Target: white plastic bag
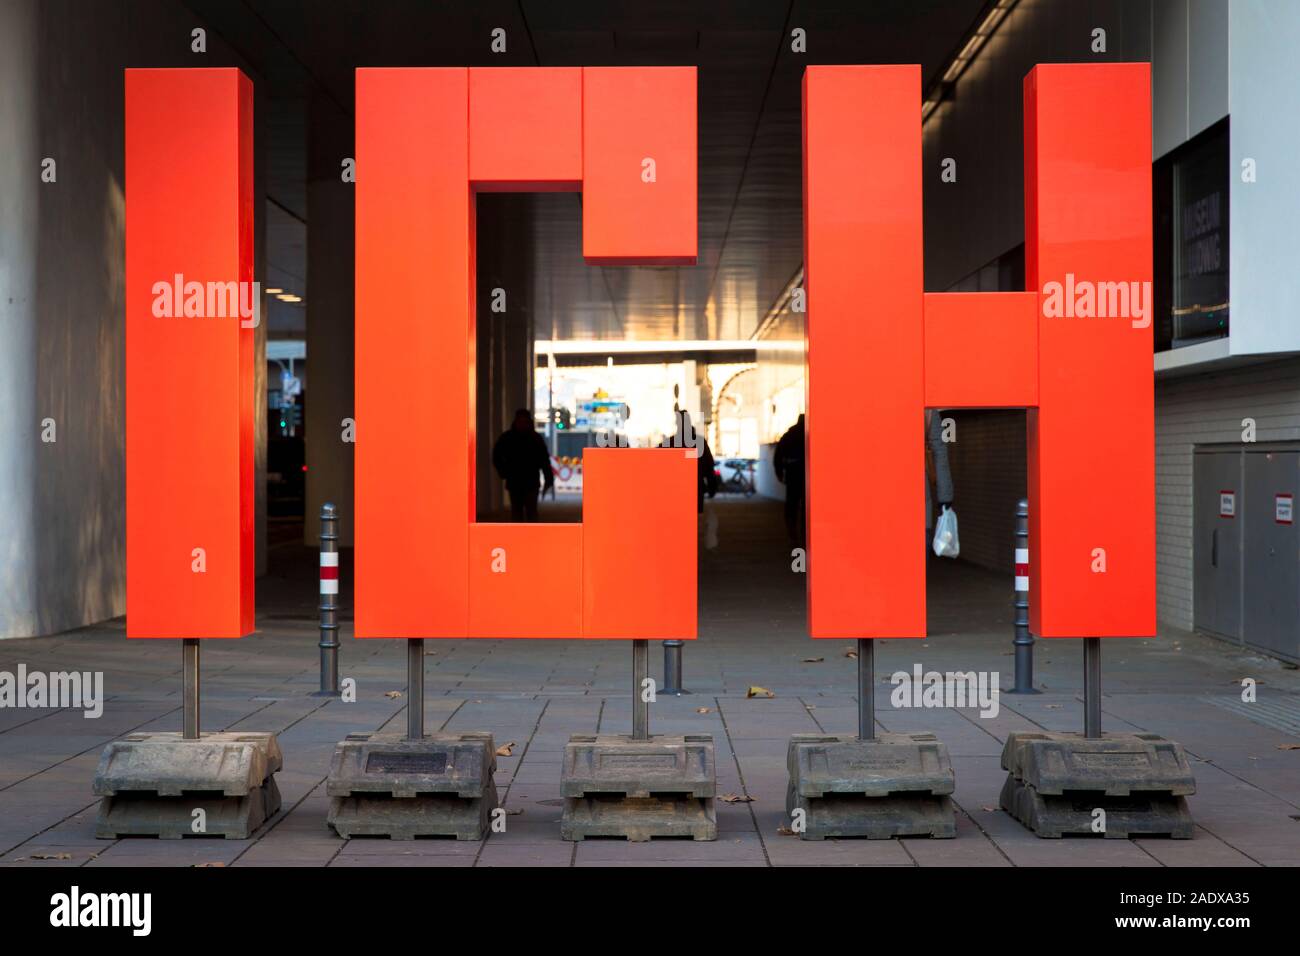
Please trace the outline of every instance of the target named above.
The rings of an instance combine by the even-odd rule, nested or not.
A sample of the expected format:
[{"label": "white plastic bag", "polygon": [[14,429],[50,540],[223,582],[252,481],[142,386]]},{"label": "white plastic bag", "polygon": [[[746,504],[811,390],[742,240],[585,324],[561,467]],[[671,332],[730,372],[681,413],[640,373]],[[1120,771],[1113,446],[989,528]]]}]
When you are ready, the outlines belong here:
[{"label": "white plastic bag", "polygon": [[932,547],[936,556],[955,558],[959,555],[959,545],[957,517],[953,509],[945,505],[936,523]]}]

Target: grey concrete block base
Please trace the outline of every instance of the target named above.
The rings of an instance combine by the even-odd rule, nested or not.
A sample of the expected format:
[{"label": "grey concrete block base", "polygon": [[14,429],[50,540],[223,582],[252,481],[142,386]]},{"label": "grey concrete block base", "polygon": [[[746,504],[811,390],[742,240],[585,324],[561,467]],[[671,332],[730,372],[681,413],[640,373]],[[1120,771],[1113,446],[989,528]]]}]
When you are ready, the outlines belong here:
[{"label": "grey concrete block base", "polygon": [[[1195,793],[1195,782],[1181,745],[1154,734],[1107,734],[1093,740],[1076,733],[1016,732],[1009,735],[1002,754],[1002,767],[1009,772],[1000,796],[1001,807],[1040,837],[1057,838],[1071,833],[1122,839],[1132,836],[1165,835],[1178,839],[1193,838],[1195,828],[1185,797]],[[1104,820],[1104,827],[1094,827],[1098,819]]]},{"label": "grey concrete block base", "polygon": [[109,839],[125,836],[154,836],[170,839],[186,837],[220,837],[245,840],[280,808],[280,795],[272,775],[282,768],[283,759],[275,734],[226,732],[202,735],[198,740],[188,740],[178,733],[136,733],[108,744],[100,757],[92,791],[102,798],[96,822],[96,837]]},{"label": "grey concrete block base", "polygon": [[401,733],[357,733],[340,742],[333,756],[325,790],[331,799],[327,822],[341,837],[386,836],[396,840],[443,836],[466,840],[483,839],[490,825],[492,812],[498,805],[493,773],[497,762],[491,733],[454,733],[430,735],[418,740],[407,739]]},{"label": "grey concrete block base", "polygon": [[560,833],[564,840],[577,841],[590,837],[622,837],[635,843],[658,837],[688,837],[702,841],[717,840],[715,803],[716,775],[713,738],[709,735],[655,736],[639,741],[625,735],[572,735],[565,748],[560,789],[565,801]]},{"label": "grey concrete block base", "polygon": [[1043,795],[1008,774],[1000,798],[1000,807],[1041,838],[1060,838],[1067,835],[1102,836],[1109,839],[1125,839],[1136,836],[1168,836],[1175,839],[1191,839],[1194,835],[1194,824],[1185,797],[1162,793],[1134,793],[1124,797],[1108,796],[1099,791],[1073,793],[1068,795]]},{"label": "grey concrete block base", "polygon": [[1154,734],[1106,733],[1101,738],[1089,739],[1078,733],[1014,732],[1008,735],[1001,758],[1003,769],[1044,796],[1061,795],[1069,791],[1099,791],[1109,796],[1126,796],[1134,792],[1164,792],[1184,797],[1195,793],[1195,781],[1181,745]]},{"label": "grey concrete block base", "polygon": [[187,837],[222,837],[228,839],[248,839],[270,817],[280,810],[281,798],[275,779],[272,775],[263,786],[254,788],[242,796],[225,796],[218,793],[195,792],[178,796],[160,797],[154,794],[123,791],[103,798],[96,822],[95,834],[98,839],[113,839],[129,836],[154,836],[164,839],[179,839]]},{"label": "grey concrete block base", "polygon": [[389,794],[363,793],[331,799],[327,822],[343,838],[371,836],[405,841],[421,837],[451,837],[466,841],[483,839],[491,823],[492,812],[497,806],[497,793],[494,781],[489,781],[481,797],[463,798],[451,793],[422,793],[408,797],[396,797]]},{"label": "grey concrete block base", "polygon": [[880,839],[905,836],[955,837],[955,816],[950,796],[956,785],[947,747],[931,734],[885,733],[871,740],[823,735],[797,735],[791,738],[787,753],[789,780],[786,805],[793,829],[805,840],[845,837]]}]

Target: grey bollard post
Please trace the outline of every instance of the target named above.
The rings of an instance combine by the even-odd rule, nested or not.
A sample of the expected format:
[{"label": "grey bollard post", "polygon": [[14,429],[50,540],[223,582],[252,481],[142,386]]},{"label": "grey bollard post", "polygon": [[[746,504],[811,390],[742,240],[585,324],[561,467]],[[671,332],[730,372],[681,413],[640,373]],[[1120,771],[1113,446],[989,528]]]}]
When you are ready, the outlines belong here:
[{"label": "grey bollard post", "polygon": [[1008,693],[1023,694],[1040,694],[1033,686],[1033,657],[1034,639],[1029,629],[1029,585],[1030,563],[1028,544],[1028,500],[1023,498],[1018,501],[1016,512],[1014,563],[1014,645],[1015,677],[1014,688]]},{"label": "grey bollard post", "polygon": [[663,644],[664,652],[664,685],[660,693],[672,696],[680,696],[690,694],[682,686],[682,649],[685,642],[681,640],[665,640]]},{"label": "grey bollard post", "polygon": [[338,520],[336,507],[327,501],[321,508],[319,605],[320,619],[320,689],[312,696],[335,697],[340,696],[338,662],[339,639],[338,606],[339,577]]}]

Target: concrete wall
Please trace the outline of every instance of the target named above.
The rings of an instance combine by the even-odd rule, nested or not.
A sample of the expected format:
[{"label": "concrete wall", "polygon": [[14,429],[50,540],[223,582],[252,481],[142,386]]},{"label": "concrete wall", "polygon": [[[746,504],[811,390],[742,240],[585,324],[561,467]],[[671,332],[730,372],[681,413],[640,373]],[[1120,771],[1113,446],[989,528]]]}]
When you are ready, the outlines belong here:
[{"label": "concrete wall", "polygon": [[[1300,3],[1278,3],[1271,0],[1232,0],[1230,11],[1230,164],[1229,175],[1230,271],[1230,350],[1236,355],[1300,350],[1300,270],[1297,266],[1296,231],[1300,218],[1300,170],[1295,159],[1300,155],[1300,87],[1296,79],[1296,41],[1300,34]],[[1256,161],[1257,181],[1244,183],[1240,163],[1249,157]]]},{"label": "concrete wall", "polygon": [[1157,552],[1158,617],[1164,622],[1190,630],[1193,620],[1192,585],[1192,486],[1193,448],[1199,443],[1241,443],[1244,418],[1255,419],[1257,442],[1300,440],[1300,359],[1292,358],[1243,368],[1156,380]]},{"label": "concrete wall", "polygon": [[[179,5],[152,0],[93,5],[68,0],[5,0],[0,5],[0,152],[7,166],[0,193],[0,393],[0,637],[28,636],[65,630],[122,614],[125,608],[123,72],[127,66],[245,66],[210,32],[206,56],[190,52],[190,30],[203,25]],[[257,488],[264,489],[265,401],[259,401]],[[40,160],[56,159],[57,182],[42,184]],[[57,441],[40,441],[41,419],[55,419]],[[258,242],[259,267],[263,263],[264,243]]]},{"label": "concrete wall", "polygon": [[0,635],[29,635],[37,632],[39,612],[36,596],[37,568],[32,559],[37,549],[36,482],[40,420],[35,388],[37,251],[35,237],[40,221],[39,163],[41,158],[36,45],[38,15],[34,2],[0,4],[0,156],[5,157],[6,175],[0,178],[0,343],[0,497]]},{"label": "concrete wall", "polygon": [[1229,105],[1229,0],[1155,0],[1152,4],[1152,92],[1153,158],[1159,158],[1228,115]]}]

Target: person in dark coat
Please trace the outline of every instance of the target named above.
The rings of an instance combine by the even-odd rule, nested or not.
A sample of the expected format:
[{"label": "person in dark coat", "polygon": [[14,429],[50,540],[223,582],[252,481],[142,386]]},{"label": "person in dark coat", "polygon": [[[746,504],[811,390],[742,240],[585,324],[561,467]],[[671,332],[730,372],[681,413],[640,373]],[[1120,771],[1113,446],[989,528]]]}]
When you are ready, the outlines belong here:
[{"label": "person in dark coat", "polygon": [[773,453],[773,469],[778,480],[786,485],[785,510],[785,519],[787,530],[792,546],[802,546],[804,534],[806,477],[805,470],[805,415],[800,413],[795,424],[790,427],[779,440]]},{"label": "person in dark coat", "polygon": [[669,441],[676,446],[686,448],[694,447],[698,450],[697,463],[697,514],[703,514],[703,501],[706,494],[710,498],[715,497],[720,487],[715,460],[705,437],[694,429],[689,411],[679,409],[676,413],[678,420],[678,433]]},{"label": "person in dark coat", "polygon": [[545,441],[533,426],[533,417],[529,409],[517,409],[511,428],[500,435],[494,446],[492,459],[495,469],[506,485],[510,500],[513,521],[535,522],[538,518],[539,477],[544,483],[544,489],[549,491],[554,486],[554,478],[550,463],[550,457]]}]

